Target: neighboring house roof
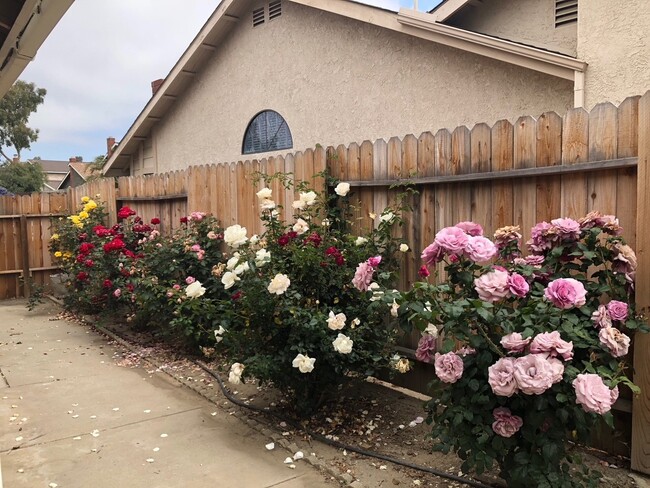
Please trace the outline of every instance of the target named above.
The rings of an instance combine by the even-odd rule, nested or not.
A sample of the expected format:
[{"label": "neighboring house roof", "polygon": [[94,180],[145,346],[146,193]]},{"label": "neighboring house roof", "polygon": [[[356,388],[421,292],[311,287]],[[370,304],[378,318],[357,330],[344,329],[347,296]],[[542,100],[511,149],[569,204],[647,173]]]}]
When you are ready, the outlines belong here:
[{"label": "neighboring house roof", "polygon": [[18,78],[29,62],[33,60],[39,48],[55,26],[75,0],[1,0],[0,5],[0,97],[4,96]]},{"label": "neighboring house roof", "polygon": [[61,182],[58,186],[57,189],[67,188],[70,184],[72,177],[73,173],[77,175],[82,181],[86,181],[87,179],[93,172],[89,163],[78,162],[74,163],[69,163],[69,170]]},{"label": "neighboring house roof", "polygon": [[29,160],[30,164],[39,163],[43,169],[45,173],[50,174],[67,174],[69,170],[69,161],[47,160]]},{"label": "neighboring house roof", "polygon": [[[576,73],[583,73],[587,64],[572,57],[438,23],[431,14],[405,9],[394,12],[346,0],[287,0],[292,2],[419,38],[566,79],[573,80],[577,78]],[[205,63],[212,58],[224,39],[247,12],[252,0],[223,0],[219,5],[138,116],[104,166],[102,173],[112,175],[119,174],[119,170],[129,167],[132,155],[138,151],[140,143],[147,138],[153,126],[166,115],[173,105],[192,82],[193,78]]]}]

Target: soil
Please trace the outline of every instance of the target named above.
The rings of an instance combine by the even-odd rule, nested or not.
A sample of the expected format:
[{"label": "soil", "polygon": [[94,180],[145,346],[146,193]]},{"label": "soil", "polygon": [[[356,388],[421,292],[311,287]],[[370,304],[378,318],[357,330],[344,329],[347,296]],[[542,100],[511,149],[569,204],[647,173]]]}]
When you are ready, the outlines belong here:
[{"label": "soil", "polygon": [[[234,387],[227,385],[233,396],[245,404],[264,411],[251,410],[235,405],[227,399],[215,378],[200,367],[195,360],[202,361],[226,379],[228,366],[218,358],[193,357],[180,353],[177,348],[157,340],[150,334],[135,331],[126,324],[100,322],[101,326],[130,343],[129,349],[116,344],[121,351],[113,358],[118,365],[131,368],[140,367],[164,371],[210,400],[218,407],[238,416],[256,420],[262,427],[288,440],[307,456],[314,452],[326,467],[325,475],[342,484],[358,481],[355,487],[459,487],[468,485],[384,460],[359,454],[344,448],[337,448],[315,439],[309,432],[323,436],[328,440],[339,442],[453,475],[464,476],[460,468],[461,462],[456,456],[432,452],[432,442],[428,435],[429,427],[425,421],[424,399],[422,395],[375,381],[367,381],[342,390],[336,403],[326,405],[311,418],[298,422],[289,415],[281,393],[269,387],[262,387],[250,382]],[[639,475],[629,472],[629,459],[609,456],[605,453],[576,446],[582,452],[583,458],[590,467],[600,470],[603,475],[601,486],[616,488],[629,488],[646,485],[647,481]],[[505,486],[495,473],[472,478],[488,486]],[[61,319],[83,321],[67,313],[61,313]],[[86,322],[98,322],[95,318],[86,318]]]}]

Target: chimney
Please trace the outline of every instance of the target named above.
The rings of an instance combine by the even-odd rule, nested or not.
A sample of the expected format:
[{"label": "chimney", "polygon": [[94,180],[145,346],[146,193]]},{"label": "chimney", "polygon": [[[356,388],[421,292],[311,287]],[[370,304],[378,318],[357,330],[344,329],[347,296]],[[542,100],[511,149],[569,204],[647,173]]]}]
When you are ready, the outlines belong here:
[{"label": "chimney", "polygon": [[77,162],[77,158],[75,157],[69,157],[69,163],[75,163]]},{"label": "chimney", "polygon": [[107,151],[107,158],[111,158],[110,157],[112,154],[114,145],[115,146],[116,141],[114,137],[109,137],[106,139]]},{"label": "chimney", "polygon": [[164,79],[158,79],[151,82],[152,95],[155,95],[156,93],[164,82]]},{"label": "chimney", "polygon": [[18,155],[14,154],[12,160],[13,163],[19,163],[20,161],[20,157]]}]

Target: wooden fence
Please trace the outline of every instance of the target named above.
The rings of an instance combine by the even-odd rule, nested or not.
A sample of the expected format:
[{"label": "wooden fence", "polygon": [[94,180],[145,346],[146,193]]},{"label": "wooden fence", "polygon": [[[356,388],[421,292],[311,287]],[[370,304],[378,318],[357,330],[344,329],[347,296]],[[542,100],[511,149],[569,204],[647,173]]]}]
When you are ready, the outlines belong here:
[{"label": "wooden fence", "polygon": [[[250,234],[262,232],[253,173],[292,172],[296,181],[310,181],[315,187],[322,187],[323,181],[312,176],[327,168],[334,177],[351,183],[353,200],[358,200],[356,220],[361,229],[375,225],[369,214],[379,214],[398,192],[392,185],[411,181],[420,193],[411,200],[414,211],[405,217],[404,237],[414,251],[404,262],[405,282],[415,278],[421,250],[431,242],[438,229],[467,219],[482,224],[488,235],[503,225],[520,225],[526,241],[535,222],[561,217],[578,218],[593,210],[618,216],[628,242],[638,250],[639,266],[637,277],[637,305],[650,307],[650,235],[647,231],[650,200],[647,190],[650,186],[650,91],[642,97],[630,97],[619,105],[600,104],[589,112],[576,108],[561,116],[552,112],[536,117],[522,116],[513,123],[501,119],[491,127],[485,124],[421,134],[329,148],[320,147],[278,157],[227,164],[191,167],[186,170],[157,175],[100,180],[60,193],[0,198],[0,299],[23,295],[20,278],[31,274],[35,282],[45,284],[54,268],[46,246],[50,237],[49,216],[77,210],[82,195],[97,196],[108,205],[110,223],[116,222],[116,210],[125,204],[133,208],[146,220],[159,216],[162,232],[170,232],[180,225],[180,217],[196,210],[215,214],[224,227],[236,223],[246,226]],[[650,366],[645,360],[650,352],[650,339],[643,335],[635,341],[635,379],[645,391],[634,402],[632,459],[635,469],[650,473],[650,423]],[[290,209],[295,195],[275,182],[272,187],[275,201]],[[412,386],[423,391],[427,376],[413,376]],[[620,428],[629,434],[630,418]],[[630,399],[622,409],[631,411]],[[407,346],[415,347],[415,336]]]}]

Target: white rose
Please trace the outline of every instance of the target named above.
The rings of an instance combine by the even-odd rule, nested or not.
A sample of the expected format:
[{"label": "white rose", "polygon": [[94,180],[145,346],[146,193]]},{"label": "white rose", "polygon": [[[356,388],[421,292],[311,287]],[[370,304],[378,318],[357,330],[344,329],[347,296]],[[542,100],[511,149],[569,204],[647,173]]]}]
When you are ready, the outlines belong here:
[{"label": "white rose", "polygon": [[252,245],[256,245],[259,240],[259,238],[257,234],[254,234],[249,240]]},{"label": "white rose", "polygon": [[235,224],[227,228],[224,232],[224,240],[229,247],[237,248],[242,245],[246,243],[247,239],[246,235],[247,233],[247,229],[237,224]]},{"label": "white rose", "polygon": [[240,363],[234,363],[231,367],[229,374],[229,382],[236,385],[241,383],[241,376],[245,368],[245,366]]},{"label": "white rose", "polygon": [[205,294],[206,290],[199,281],[194,281],[193,283],[189,284],[186,288],[185,292],[187,297],[191,299],[200,297]]},{"label": "white rose", "polygon": [[304,193],[300,192],[300,200],[304,202],[306,206],[310,206],[316,203],[317,194],[313,191],[311,191]]},{"label": "white rose", "polygon": [[326,218],[324,220],[323,218],[321,225],[324,227],[329,227],[331,224],[330,220]]},{"label": "white rose", "polygon": [[256,266],[261,267],[271,260],[271,253],[265,249],[261,249],[256,252],[255,262]]},{"label": "white rose", "polygon": [[250,269],[248,262],[245,262],[235,267],[234,271],[233,271],[235,275],[239,276]]},{"label": "white rose", "polygon": [[328,327],[332,330],[340,330],[344,328],[346,323],[347,318],[344,313],[340,313],[335,315],[333,311],[329,311],[329,317],[327,320]]},{"label": "white rose", "polygon": [[292,207],[295,209],[303,209],[305,206],[305,202],[301,200],[297,200],[292,203]]},{"label": "white rose", "polygon": [[261,210],[272,210],[276,207],[276,203],[271,199],[262,199],[260,202],[260,206]]},{"label": "white rose", "polygon": [[311,372],[314,368],[315,358],[311,358],[307,356],[302,354],[298,354],[291,363],[294,368],[298,368],[301,373],[307,373]]},{"label": "white rose", "polygon": [[343,197],[347,195],[350,190],[350,184],[346,182],[340,182],[335,188],[335,193],[340,196]]},{"label": "white rose", "polygon": [[226,265],[226,269],[232,271],[237,265],[240,257],[239,253],[235,253],[227,262]]},{"label": "white rose", "polygon": [[351,326],[350,326],[353,330],[356,326],[360,325],[361,322],[359,318],[356,318],[351,321]]},{"label": "white rose", "polygon": [[423,332],[423,334],[427,334],[432,336],[434,339],[438,337],[438,328],[433,324],[429,323],[426,328]]},{"label": "white rose", "polygon": [[409,246],[407,244],[403,243],[402,243],[399,248],[400,251],[404,253],[409,251]]},{"label": "white rose", "polygon": [[257,197],[261,199],[270,199],[272,196],[272,190],[269,188],[264,187],[256,193]]},{"label": "white rose", "polygon": [[292,229],[295,232],[299,235],[303,234],[309,230],[309,226],[307,222],[300,218],[299,218],[294,225]]},{"label": "white rose", "polygon": [[356,246],[360,246],[368,242],[368,239],[363,237],[357,237],[355,244]]},{"label": "white rose", "polygon": [[391,312],[390,312],[392,317],[398,317],[398,312],[400,305],[394,300],[392,304],[390,305],[391,307]]},{"label": "white rose", "polygon": [[235,282],[239,281],[240,279],[234,272],[230,271],[227,271],[222,277],[221,282],[226,290],[234,286]]},{"label": "white rose", "polygon": [[271,281],[267,288],[270,293],[280,295],[286,292],[290,284],[290,280],[287,275],[281,274],[280,273],[275,275],[275,276]]},{"label": "white rose", "polygon": [[349,354],[352,350],[353,345],[353,341],[348,337],[343,334],[339,333],[336,339],[332,343],[336,351],[342,354]]},{"label": "white rose", "polygon": [[222,326],[220,326],[219,329],[215,330],[214,333],[215,339],[217,343],[221,342],[223,339],[222,335],[226,332],[226,329]]},{"label": "white rose", "polygon": [[388,213],[385,213],[380,216],[380,219],[382,222],[391,223],[395,216],[394,213],[390,212],[386,212]]},{"label": "white rose", "polygon": [[381,300],[381,299],[385,293],[379,289],[381,287],[375,281],[368,286],[368,290],[373,292],[373,294],[369,301],[374,301]]}]

